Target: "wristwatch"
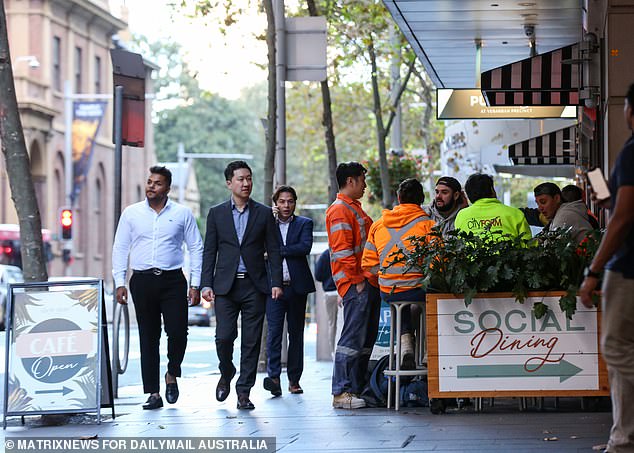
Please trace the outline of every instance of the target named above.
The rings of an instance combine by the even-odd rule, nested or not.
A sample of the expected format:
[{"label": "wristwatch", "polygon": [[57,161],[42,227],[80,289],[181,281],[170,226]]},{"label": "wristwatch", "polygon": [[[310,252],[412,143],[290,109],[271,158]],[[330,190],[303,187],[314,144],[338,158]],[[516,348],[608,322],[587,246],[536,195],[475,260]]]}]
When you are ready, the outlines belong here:
[{"label": "wristwatch", "polygon": [[190,285],[190,289],[196,290],[198,291],[200,290],[200,286],[198,286]]},{"label": "wristwatch", "polygon": [[588,277],[595,278],[599,279],[601,277],[601,273],[596,272],[592,271],[590,266],[589,266],[585,268],[584,273],[584,277]]}]

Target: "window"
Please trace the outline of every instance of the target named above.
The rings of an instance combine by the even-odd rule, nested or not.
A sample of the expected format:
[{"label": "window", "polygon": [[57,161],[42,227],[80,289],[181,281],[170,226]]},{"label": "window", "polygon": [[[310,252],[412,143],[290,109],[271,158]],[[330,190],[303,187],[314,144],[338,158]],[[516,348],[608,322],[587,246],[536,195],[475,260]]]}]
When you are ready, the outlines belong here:
[{"label": "window", "polygon": [[59,91],[63,90],[62,89],[61,64],[61,39],[55,35],[53,38],[53,49],[52,53],[53,69],[53,75],[52,73],[53,81],[53,88]]},{"label": "window", "polygon": [[95,64],[94,71],[95,69],[94,82],[95,86],[94,87],[97,94],[101,93],[101,85],[102,81],[101,77],[102,69],[102,62],[100,57],[96,55],[95,60]]},{"label": "window", "polygon": [[75,47],[75,63],[74,67],[75,71],[75,93],[82,93],[82,49],[79,47]]}]

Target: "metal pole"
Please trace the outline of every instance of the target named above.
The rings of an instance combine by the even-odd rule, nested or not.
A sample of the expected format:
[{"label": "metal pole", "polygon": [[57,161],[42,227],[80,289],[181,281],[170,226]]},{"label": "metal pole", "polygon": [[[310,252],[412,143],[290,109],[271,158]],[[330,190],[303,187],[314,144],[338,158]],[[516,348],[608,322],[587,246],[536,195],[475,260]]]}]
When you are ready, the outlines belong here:
[{"label": "metal pole", "polygon": [[[72,209],[73,205],[73,180],[74,178],[73,171],[72,138],[73,108],[73,96],[71,82],[67,79],[64,84],[65,135],[64,139],[64,160],[65,182],[65,201],[67,206]],[[72,251],[72,239],[63,240],[63,257],[69,256]],[[71,276],[71,269],[70,262],[64,258],[64,276]]]},{"label": "metal pole", "polygon": [[286,69],[286,39],[285,16],[284,0],[273,0],[274,4],[274,10],[276,34],[276,65],[277,87],[276,93],[277,107],[276,153],[275,156],[275,185],[279,185],[286,184],[286,132],[285,109],[285,91]]},{"label": "metal pole", "polygon": [[185,174],[186,170],[185,166],[186,162],[185,158],[184,145],[183,143],[178,143],[178,169],[179,173],[178,190],[178,198],[179,204],[183,204],[185,200],[185,194],[186,176]]},{"label": "metal pole", "polygon": [[479,38],[475,40],[476,49],[475,72],[475,87],[480,89],[481,85],[481,62],[482,46],[482,42]]},{"label": "metal pole", "polygon": [[[400,69],[401,65],[400,38],[400,33],[395,26],[390,28],[390,41],[395,52],[392,58],[391,67],[391,76],[392,80],[391,97],[393,106],[401,85]],[[397,102],[394,120],[392,124],[391,137],[391,148],[398,154],[403,151],[402,138],[402,114],[401,103]]]},{"label": "metal pole", "polygon": [[73,96],[71,84],[70,80],[66,80],[64,84],[65,121],[65,137],[64,156],[65,178],[65,195],[67,206],[72,207],[73,173],[72,144],[72,133],[73,111]]},{"label": "metal pole", "polygon": [[[122,142],[123,98],[123,86],[115,86],[114,101],[114,140],[115,144],[114,153],[114,231],[116,233],[121,213],[122,171]],[[119,354],[118,341],[120,316],[114,316],[113,325],[112,377],[113,381],[113,394],[116,399],[118,396],[118,378],[120,365],[119,362]],[[113,279],[113,315],[117,312],[116,289],[116,284]],[[121,307],[124,309],[128,307]]]}]

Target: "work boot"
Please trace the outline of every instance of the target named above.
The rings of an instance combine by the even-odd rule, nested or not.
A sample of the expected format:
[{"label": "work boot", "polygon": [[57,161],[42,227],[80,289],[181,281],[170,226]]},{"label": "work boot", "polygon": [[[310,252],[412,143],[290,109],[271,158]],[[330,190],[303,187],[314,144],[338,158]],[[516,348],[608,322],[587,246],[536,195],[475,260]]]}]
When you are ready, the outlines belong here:
[{"label": "work boot", "polygon": [[364,400],[353,394],[348,392],[341,393],[343,394],[333,396],[333,408],[350,409],[354,409],[363,408],[367,405]]}]

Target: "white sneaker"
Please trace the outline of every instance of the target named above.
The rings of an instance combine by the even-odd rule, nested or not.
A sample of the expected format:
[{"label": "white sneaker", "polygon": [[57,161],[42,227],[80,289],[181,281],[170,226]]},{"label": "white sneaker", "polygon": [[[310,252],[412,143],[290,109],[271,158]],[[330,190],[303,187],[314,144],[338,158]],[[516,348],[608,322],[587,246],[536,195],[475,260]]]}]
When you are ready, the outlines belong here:
[{"label": "white sneaker", "polygon": [[357,396],[348,392],[341,393],[343,394],[333,396],[333,408],[350,409],[357,409],[366,407],[365,401]]}]

